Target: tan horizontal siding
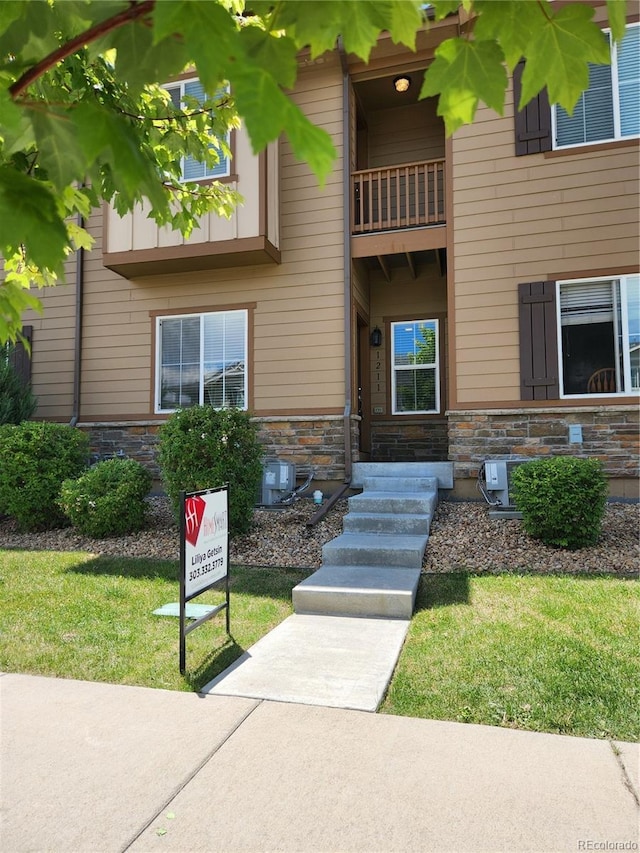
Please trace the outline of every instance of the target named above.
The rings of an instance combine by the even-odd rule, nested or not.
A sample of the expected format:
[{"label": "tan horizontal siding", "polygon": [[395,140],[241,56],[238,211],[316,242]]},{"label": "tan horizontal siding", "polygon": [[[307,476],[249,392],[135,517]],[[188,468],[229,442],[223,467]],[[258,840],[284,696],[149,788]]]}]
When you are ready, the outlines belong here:
[{"label": "tan horizontal siding", "polygon": [[504,119],[498,120],[484,107],[479,113],[479,121],[457,133],[453,142],[455,312],[457,403],[471,404],[519,399],[518,282],[544,279],[566,271],[621,268],[638,264],[638,152],[627,148],[593,151],[578,148],[572,155],[546,158],[542,155],[514,157],[512,102],[508,102]]},{"label": "tan horizontal siding", "polygon": [[[343,351],[344,280],[341,160],[342,84],[338,61],[313,69],[313,74],[302,72],[294,101],[331,134],[339,156],[323,190],[307,165],[296,160],[285,138],[278,148],[281,178],[280,237],[283,263],[146,277],[130,282],[101,266],[99,250],[86,255],[81,409],[83,420],[105,418],[126,419],[128,415],[153,414],[150,405],[154,385],[152,339],[156,321],[150,312],[167,313],[251,305],[254,337],[250,344],[250,380],[253,390],[252,409],[275,412],[280,409],[341,410],[344,404]],[[74,299],[71,291],[69,303],[61,312],[58,332],[64,328],[72,354]],[[92,233],[101,234],[102,215],[99,210],[91,221]],[[38,388],[46,384],[46,373],[36,368],[34,379]],[[59,407],[60,416],[69,416],[67,403]],[[52,400],[49,411],[57,408]],[[68,323],[63,315],[68,310]]]}]

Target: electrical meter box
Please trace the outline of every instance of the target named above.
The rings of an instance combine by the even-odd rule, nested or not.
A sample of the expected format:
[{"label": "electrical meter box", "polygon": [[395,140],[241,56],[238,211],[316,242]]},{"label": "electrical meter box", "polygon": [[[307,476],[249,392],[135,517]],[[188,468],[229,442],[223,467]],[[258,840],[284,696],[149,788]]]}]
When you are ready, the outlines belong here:
[{"label": "electrical meter box", "polygon": [[514,509],[511,480],[513,470],[520,465],[531,460],[531,458],[508,456],[508,457],[489,459],[485,461],[481,467],[480,474],[481,490],[490,504],[505,510]]},{"label": "electrical meter box", "polygon": [[295,464],[276,460],[266,460],[264,465],[259,504],[265,506],[271,506],[276,505],[294,490],[296,482],[296,471]]}]

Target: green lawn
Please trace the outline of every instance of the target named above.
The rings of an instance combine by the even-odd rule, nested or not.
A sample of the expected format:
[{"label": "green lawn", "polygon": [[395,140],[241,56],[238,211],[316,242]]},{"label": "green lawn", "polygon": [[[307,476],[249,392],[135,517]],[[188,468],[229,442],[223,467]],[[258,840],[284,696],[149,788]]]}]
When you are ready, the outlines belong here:
[{"label": "green lawn", "polygon": [[382,709],[385,713],[478,723],[583,736],[636,741],[640,736],[640,660],[638,638],[640,622],[640,585],[635,581],[607,577],[510,575],[476,576],[449,574],[423,577],[415,617]]},{"label": "green lawn", "polygon": [[[269,570],[234,568],[231,574],[231,638],[226,635],[224,611],[187,636],[187,671],[184,678],[179,674],[179,619],[152,615],[154,609],[179,600],[178,562],[96,557],[83,553],[0,551],[0,670],[181,690],[199,689],[291,613],[291,589],[307,574],[285,569]],[[223,602],[223,592],[210,591],[195,599],[194,603]]]},{"label": "green lawn", "polygon": [[[474,576],[456,573],[423,577],[416,610],[400,660],[381,710],[387,713],[631,741],[640,738],[640,659],[637,640],[640,621],[640,584],[611,577],[516,575]],[[225,633],[224,611],[187,637],[187,675],[178,674],[178,619],[154,616],[152,610],[178,599],[177,562],[96,557],[83,553],[0,551],[0,670],[182,690],[199,689],[291,612],[291,589],[308,573],[282,569],[232,568],[231,639]],[[223,601],[223,593],[213,591],[196,599],[197,603]]]}]

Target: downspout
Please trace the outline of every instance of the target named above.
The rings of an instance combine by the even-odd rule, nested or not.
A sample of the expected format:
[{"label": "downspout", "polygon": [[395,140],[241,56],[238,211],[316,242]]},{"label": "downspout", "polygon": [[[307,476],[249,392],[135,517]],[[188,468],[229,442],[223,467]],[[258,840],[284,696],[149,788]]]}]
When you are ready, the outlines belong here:
[{"label": "downspout", "polygon": [[[82,339],[83,293],[84,277],[84,249],[80,246],[76,251],[75,290],[75,328],[73,374],[73,395],[72,412],[69,425],[75,427],[79,421],[80,409],[81,363]],[[80,228],[84,228],[85,222],[82,216],[79,212],[77,218],[77,223]]]},{"label": "downspout", "polygon": [[344,438],[345,483],[350,484],[352,473],[351,423],[352,403],[352,380],[351,357],[352,334],[351,325],[351,258],[350,247],[351,243],[350,226],[351,219],[350,164],[350,100],[348,64],[342,37],[338,36],[337,44],[343,75],[342,95],[343,101],[343,137],[342,141],[343,153],[343,204],[344,218],[343,222],[344,288],[344,349],[345,371],[345,401],[343,418]]}]

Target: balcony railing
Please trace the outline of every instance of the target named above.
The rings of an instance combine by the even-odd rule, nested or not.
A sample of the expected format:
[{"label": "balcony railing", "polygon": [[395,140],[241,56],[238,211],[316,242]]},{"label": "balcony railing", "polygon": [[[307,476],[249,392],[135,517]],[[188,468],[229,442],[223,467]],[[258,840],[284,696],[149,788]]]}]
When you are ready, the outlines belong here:
[{"label": "balcony railing", "polygon": [[436,225],[445,223],[445,160],[433,160],[382,168],[357,171],[352,173],[352,235],[422,226]]}]

